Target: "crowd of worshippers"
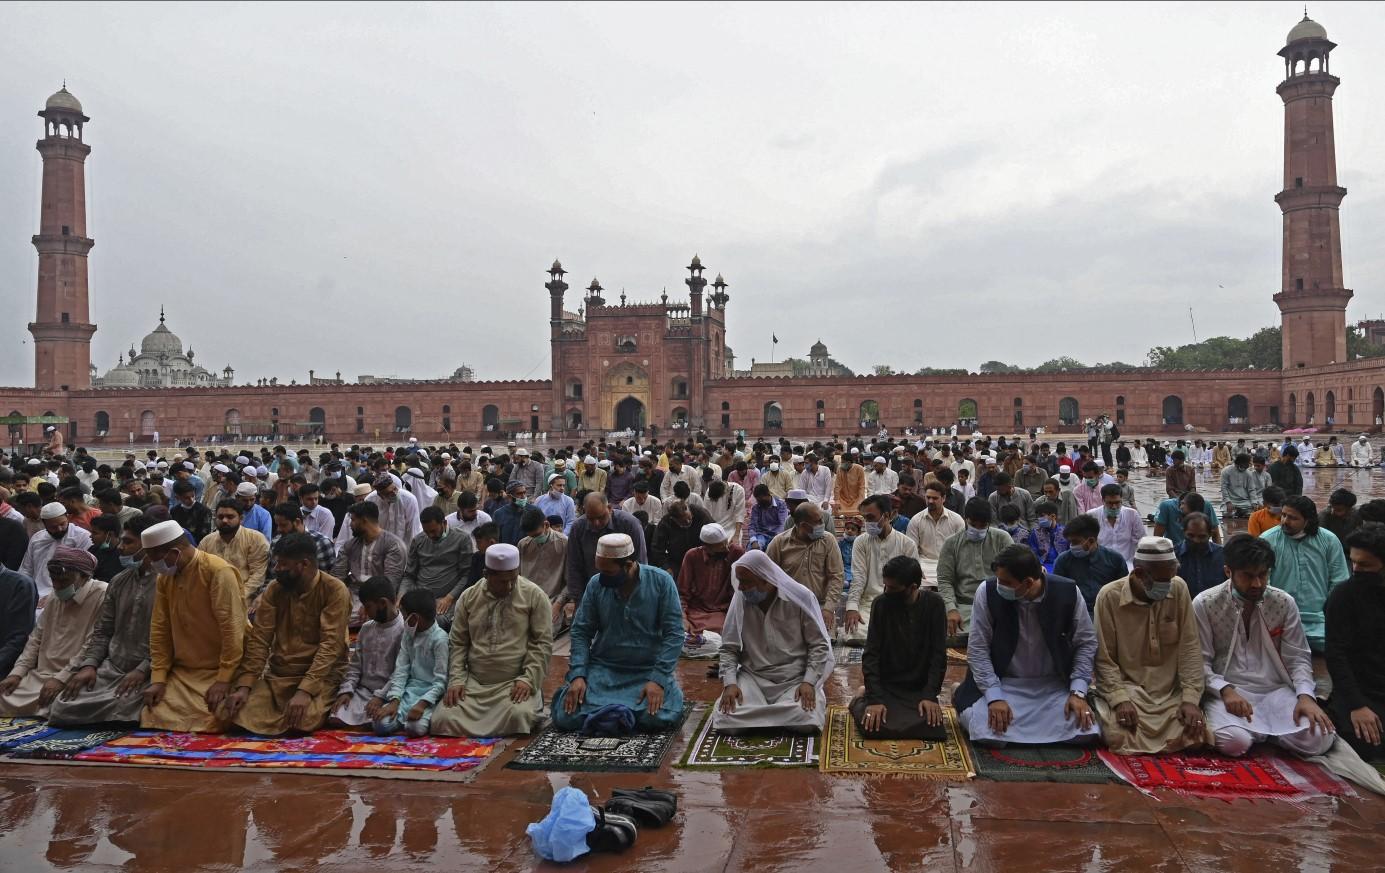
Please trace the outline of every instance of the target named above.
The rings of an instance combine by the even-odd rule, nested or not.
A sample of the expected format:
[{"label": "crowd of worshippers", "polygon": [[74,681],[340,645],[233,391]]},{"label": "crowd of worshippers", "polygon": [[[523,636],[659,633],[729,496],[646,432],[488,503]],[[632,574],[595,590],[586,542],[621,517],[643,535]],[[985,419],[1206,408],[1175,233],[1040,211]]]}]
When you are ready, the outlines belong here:
[{"label": "crowd of worshippers", "polygon": [[[1385,655],[1373,641],[1385,622],[1385,500],[1356,507],[1352,492],[1336,491],[1321,513],[1303,491],[1293,446],[1247,447],[1220,470],[1216,501],[1205,498],[1181,448],[1172,450],[1148,537],[1124,466],[1111,475],[1092,449],[981,438],[909,442],[848,440],[806,445],[696,441],[638,445],[600,441],[544,453],[521,447],[332,448],[315,461],[307,450],[131,455],[114,469],[82,451],[0,467],[0,716],[40,716],[55,725],[134,724],[153,729],[280,735],[333,725],[412,735],[489,736],[530,733],[547,712],[558,728],[600,733],[666,728],[682,718],[679,657],[714,657],[723,687],[712,722],[722,733],[822,730],[835,644],[863,647],[863,681],[849,707],[865,737],[941,738],[946,648],[966,648],[968,668],[950,703],[975,743],[1103,742],[1119,753],[1150,753],[1208,746],[1233,756],[1264,740],[1305,755],[1321,754],[1339,734],[1361,755],[1379,759],[1385,699]],[[556,635],[571,635],[567,673],[546,708],[543,693]],[[1251,528],[1223,541],[1214,502]],[[1324,655],[1333,691],[1320,703],[1312,657]]]}]

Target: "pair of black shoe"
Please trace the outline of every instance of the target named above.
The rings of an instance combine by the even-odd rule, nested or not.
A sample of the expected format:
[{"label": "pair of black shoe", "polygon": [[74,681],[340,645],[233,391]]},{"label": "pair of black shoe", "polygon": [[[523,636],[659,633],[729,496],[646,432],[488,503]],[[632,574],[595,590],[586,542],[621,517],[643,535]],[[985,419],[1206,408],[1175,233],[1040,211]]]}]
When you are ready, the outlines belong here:
[{"label": "pair of black shoe", "polygon": [[587,836],[588,847],[595,852],[620,852],[629,848],[636,842],[639,826],[660,827],[668,823],[676,813],[677,803],[676,796],[670,792],[653,789],[617,789],[603,807],[592,806],[592,812],[596,819],[596,827]]}]

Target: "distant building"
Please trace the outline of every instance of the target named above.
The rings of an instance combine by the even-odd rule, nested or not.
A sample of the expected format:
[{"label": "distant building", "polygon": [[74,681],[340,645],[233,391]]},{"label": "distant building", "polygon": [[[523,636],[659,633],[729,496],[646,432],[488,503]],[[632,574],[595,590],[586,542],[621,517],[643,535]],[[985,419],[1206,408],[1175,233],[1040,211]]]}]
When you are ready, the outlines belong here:
[{"label": "distant building", "polygon": [[190,347],[184,353],[180,338],[166,327],[164,313],[161,307],[158,326],[142,340],[138,353],[131,345],[127,359],[123,353],[116,366],[106,372],[104,376],[97,377],[93,366],[92,388],[100,389],[127,388],[227,387],[233,384],[234,370],[228,365],[217,375],[194,362],[195,351]]}]

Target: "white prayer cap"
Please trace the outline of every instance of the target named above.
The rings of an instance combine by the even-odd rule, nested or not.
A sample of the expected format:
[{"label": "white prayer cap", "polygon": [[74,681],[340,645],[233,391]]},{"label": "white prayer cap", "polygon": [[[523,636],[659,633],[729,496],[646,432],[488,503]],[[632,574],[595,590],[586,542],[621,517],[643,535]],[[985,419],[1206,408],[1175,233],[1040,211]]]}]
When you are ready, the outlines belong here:
[{"label": "white prayer cap", "polygon": [[265,478],[268,474],[268,470],[265,466],[261,465],[256,468],[256,474],[258,478]]},{"label": "white prayer cap", "polygon": [[353,496],[360,498],[363,498],[367,496],[372,492],[373,488],[370,483],[362,482],[357,484],[353,490]]},{"label": "white prayer cap", "polygon": [[237,497],[255,497],[259,493],[257,488],[253,483],[243,482],[237,486],[235,493]]},{"label": "white prayer cap", "polygon": [[1070,465],[1060,465],[1059,470],[1060,474],[1071,474],[1071,469]]},{"label": "white prayer cap", "polygon": [[516,546],[504,543],[498,543],[487,547],[484,556],[485,565],[487,569],[502,571],[518,570],[520,561],[519,552]]},{"label": "white prayer cap", "polygon": [[777,462],[773,462],[769,464],[769,470],[772,472],[778,472],[780,469],[780,464]]},{"label": "white prayer cap", "polygon": [[603,469],[612,467],[612,461],[609,459],[603,459],[598,463],[598,467]]},{"label": "white prayer cap", "polygon": [[219,473],[226,474],[231,472],[230,468],[223,464],[218,463],[218,464],[213,465],[212,470]]},{"label": "white prayer cap", "polygon": [[42,462],[37,458],[31,458],[25,463],[29,466],[39,466]]},{"label": "white prayer cap", "polygon": [[410,444],[414,444],[418,442],[418,439],[415,437],[410,437],[408,441]]},{"label": "white prayer cap", "polygon": [[521,447],[514,452],[515,457],[528,457],[530,453],[526,448]]},{"label": "white prayer cap", "polygon": [[624,558],[634,555],[635,550],[632,538],[628,534],[614,533],[601,536],[597,544],[596,557],[617,558]]},{"label": "white prayer cap", "polygon": [[1158,563],[1163,562],[1174,563],[1178,562],[1172,541],[1166,537],[1146,536],[1140,539],[1134,559],[1134,563]]},{"label": "white prayer cap", "polygon": [[791,463],[796,464],[805,463],[804,457],[799,455],[793,455],[791,459]]},{"label": "white prayer cap", "polygon": [[255,466],[246,466],[241,468],[240,472],[243,476],[253,478],[259,478]]},{"label": "white prayer cap", "polygon": [[55,501],[44,505],[41,509],[40,516],[42,520],[48,520],[67,516],[68,512],[64,505]]},{"label": "white prayer cap", "polygon": [[859,447],[853,447],[850,451],[851,454],[859,455],[861,452]]},{"label": "white prayer cap", "polygon": [[244,455],[240,455],[235,458],[235,462],[239,465],[244,466],[250,463],[250,459]]},{"label": "white prayer cap", "polygon": [[717,523],[709,523],[702,527],[699,535],[702,542],[708,544],[716,544],[726,542],[729,538],[723,527]]},{"label": "white prayer cap", "polygon": [[802,489],[792,489],[786,493],[786,499],[791,500],[808,500],[808,495],[806,491]]},{"label": "white prayer cap", "polygon": [[1100,459],[1095,459],[1095,463],[1098,468],[1105,468],[1105,462]]},{"label": "white prayer cap", "polygon": [[440,456],[441,460],[446,461],[450,461],[452,458],[452,454],[444,452]]},{"label": "white prayer cap", "polygon": [[906,447],[902,445],[894,446],[893,453],[897,454],[901,454],[906,451]]},{"label": "white prayer cap", "polygon": [[567,464],[566,459],[562,458],[558,458],[553,461],[553,465],[555,469],[560,470],[565,469]]},{"label": "white prayer cap", "polygon": [[885,464],[887,463],[886,459],[882,456],[876,456],[873,460],[873,464]]},{"label": "white prayer cap", "polygon": [[167,468],[168,464],[166,461],[160,460],[154,465],[161,469]]},{"label": "white prayer cap", "polygon": [[420,478],[420,479],[424,478],[424,473],[419,467],[411,467],[407,469],[406,474],[410,476]]},{"label": "white prayer cap", "polygon": [[591,455],[588,455],[583,458],[583,463],[587,465],[594,465],[598,462],[595,457]]},{"label": "white prayer cap", "polygon": [[196,467],[192,462],[188,461],[184,461],[181,466],[184,469],[191,471],[195,471]]},{"label": "white prayer cap", "polygon": [[997,458],[993,455],[986,455],[985,460],[988,465],[994,465],[998,463]]},{"label": "white prayer cap", "polygon": [[547,481],[550,485],[556,480],[565,481],[565,476],[560,473],[553,473],[548,477]]},{"label": "white prayer cap", "polygon": [[55,427],[50,425],[46,428],[46,432],[53,432],[55,429]]},{"label": "white prayer cap", "polygon": [[512,440],[511,440],[507,442],[507,447],[512,448],[513,448],[517,445],[516,441]]},{"label": "white prayer cap", "polygon": [[151,461],[146,463],[145,468],[148,470],[153,470],[159,468],[156,462]]},{"label": "white prayer cap", "polygon": [[145,548],[153,548],[174,542],[185,535],[184,530],[178,522],[169,520],[150,526],[141,533],[141,545]]}]

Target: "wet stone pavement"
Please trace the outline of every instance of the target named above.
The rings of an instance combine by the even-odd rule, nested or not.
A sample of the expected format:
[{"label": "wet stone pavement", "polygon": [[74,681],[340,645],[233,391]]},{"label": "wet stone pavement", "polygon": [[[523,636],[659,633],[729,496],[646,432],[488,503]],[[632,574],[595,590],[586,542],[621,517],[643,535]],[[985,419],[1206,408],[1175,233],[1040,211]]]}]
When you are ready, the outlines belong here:
[{"label": "wet stone pavement", "polygon": [[[697,724],[693,715],[657,774],[549,773],[503,769],[519,744],[514,743],[471,784],[274,774],[196,773],[127,768],[0,764],[0,871],[273,871],[518,870],[549,869],[533,855],[523,828],[545,814],[555,790],[571,783],[599,801],[615,787],[663,786],[679,794],[680,812],[668,828],[641,831],[636,847],[621,855],[589,856],[567,866],[574,870],[702,871],[1049,871],[1371,871],[1385,868],[1385,799],[1359,791],[1357,797],[1288,803],[1148,798],[1122,785],[926,781],[921,779],[825,776],[813,770],[693,772],[672,768]],[[1379,472],[1316,471],[1306,488],[1320,503],[1343,482],[1364,498],[1385,492]],[[719,691],[704,662],[682,662],[679,674],[689,701],[711,701]],[[839,667],[827,686],[831,703],[846,703],[860,682],[860,667]],[[1150,513],[1163,484],[1136,476],[1140,512]],[[963,669],[952,666],[947,680],[960,681]]]}]

